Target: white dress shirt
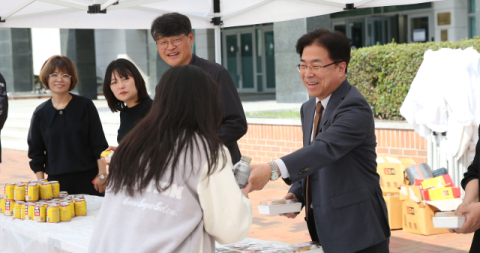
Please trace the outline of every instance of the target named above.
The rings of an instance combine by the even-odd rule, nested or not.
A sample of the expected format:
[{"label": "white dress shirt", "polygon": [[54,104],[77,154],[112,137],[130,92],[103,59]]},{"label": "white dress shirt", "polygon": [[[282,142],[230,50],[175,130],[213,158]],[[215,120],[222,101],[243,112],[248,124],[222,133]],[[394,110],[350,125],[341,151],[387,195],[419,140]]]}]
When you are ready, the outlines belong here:
[{"label": "white dress shirt", "polygon": [[[278,159],[274,161],[278,166],[281,173],[282,178],[289,178],[289,173],[285,164],[282,159]],[[322,114],[322,118],[325,113],[327,106],[328,103],[331,96],[331,94],[324,99],[320,101],[324,109],[323,108]],[[315,122],[313,122],[313,125],[311,135],[311,139],[313,139],[313,132],[315,127],[314,126]],[[316,100],[315,107],[319,100],[317,97]],[[316,116],[316,112],[315,111],[314,117]],[[308,115],[304,115],[307,117],[308,117]]]}]

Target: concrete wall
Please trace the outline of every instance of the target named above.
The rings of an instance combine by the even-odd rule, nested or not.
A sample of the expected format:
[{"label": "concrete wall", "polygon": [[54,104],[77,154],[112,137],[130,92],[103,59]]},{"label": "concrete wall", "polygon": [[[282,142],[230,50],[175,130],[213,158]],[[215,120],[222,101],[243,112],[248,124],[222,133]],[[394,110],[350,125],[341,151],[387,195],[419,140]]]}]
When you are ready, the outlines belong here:
[{"label": "concrete wall", "polygon": [[475,5],[476,9],[475,11],[476,27],[476,36],[480,36],[480,0],[475,0]]},{"label": "concrete wall", "polygon": [[[123,30],[103,29],[99,29],[95,31],[96,60],[97,64],[96,69],[96,73],[100,83],[103,83],[106,69],[111,62],[119,58],[124,58],[132,61],[139,70],[143,77],[146,83],[147,89],[150,93],[150,84],[148,62],[148,50],[147,41],[152,40],[147,30]],[[102,87],[100,86],[98,91],[102,92]]]},{"label": "concrete wall", "polygon": [[93,99],[97,99],[97,89],[96,58],[95,33],[93,29],[60,29],[61,51],[63,56],[64,55],[71,59],[76,66],[79,82],[75,90],[80,95]]},{"label": "concrete wall", "polygon": [[14,92],[29,92],[33,90],[33,66],[32,51],[31,30],[27,28],[0,28],[0,72],[4,77],[7,83],[7,89],[9,93]]},{"label": "concrete wall", "polygon": [[155,88],[164,73],[171,67],[166,63],[163,60],[160,56],[157,49],[156,43],[150,35],[150,30],[148,30],[148,34],[149,34],[148,38],[147,49],[148,53],[147,56],[148,62],[149,84],[149,93],[151,98],[153,99],[155,95]]},{"label": "concrete wall", "polygon": [[[443,0],[445,1],[433,2],[434,18],[433,18],[435,29],[434,33],[435,41],[441,41],[441,30],[448,30],[448,41],[458,41],[464,39],[468,37],[468,0]],[[445,13],[450,11],[451,19],[451,24],[438,26],[438,13]]]},{"label": "concrete wall", "polygon": [[195,54],[200,57],[215,62],[215,49],[214,34],[214,30],[212,29],[195,29]]},{"label": "concrete wall", "polygon": [[299,62],[300,56],[296,53],[295,48],[296,43],[299,38],[306,33],[322,27],[326,28],[330,28],[330,20],[329,15],[315,17],[274,23],[275,57],[276,94],[276,101],[279,103],[299,103],[304,102],[310,98],[295,67]]}]

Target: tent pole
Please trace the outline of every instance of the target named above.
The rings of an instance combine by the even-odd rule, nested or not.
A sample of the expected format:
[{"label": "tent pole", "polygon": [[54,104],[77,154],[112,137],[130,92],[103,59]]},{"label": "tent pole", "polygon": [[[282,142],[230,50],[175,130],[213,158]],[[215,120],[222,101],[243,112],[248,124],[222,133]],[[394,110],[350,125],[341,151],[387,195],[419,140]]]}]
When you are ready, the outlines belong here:
[{"label": "tent pole", "polygon": [[215,62],[221,65],[222,64],[221,57],[221,32],[220,27],[219,25],[215,25],[214,31],[215,35]]},{"label": "tent pole", "polygon": [[221,65],[221,30],[220,26],[224,23],[221,19],[220,2],[220,0],[213,0],[213,6],[214,16],[211,21],[211,22],[214,26],[214,30],[215,48],[215,62]]}]

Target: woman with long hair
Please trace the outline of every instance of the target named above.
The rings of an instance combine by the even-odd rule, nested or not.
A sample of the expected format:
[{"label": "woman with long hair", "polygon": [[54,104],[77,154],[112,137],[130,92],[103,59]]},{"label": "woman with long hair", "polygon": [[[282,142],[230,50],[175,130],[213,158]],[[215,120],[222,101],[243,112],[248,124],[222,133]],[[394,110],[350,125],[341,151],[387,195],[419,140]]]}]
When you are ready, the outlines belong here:
[{"label": "woman with long hair", "polygon": [[157,87],[151,110],[124,138],[112,158],[106,193],[90,243],[89,252],[214,252],[214,241],[224,244],[232,243],[242,240],[248,233],[251,223],[251,204],[248,198],[249,184],[241,191],[236,183],[232,170],[233,166],[227,149],[219,138],[217,132],[223,118],[219,93],[219,85],[197,66],[185,65],[169,69],[163,76]]},{"label": "woman with long hair", "polygon": [[97,110],[91,99],[69,93],[76,87],[78,80],[75,64],[66,56],[54,55],[47,60],[42,67],[40,74],[40,78],[45,88],[51,91],[52,97],[37,107],[33,114],[28,136],[28,155],[31,160],[29,165],[39,179],[44,179],[46,172],[49,181],[59,181],[61,191],[66,191],[70,194],[79,194],[102,195],[106,185],[106,180],[94,177],[106,174],[105,164],[100,159],[101,152],[108,147]]},{"label": "woman with long hair", "polygon": [[[152,104],[152,100],[148,95],[144,80],[136,66],[129,60],[120,58],[111,62],[107,68],[104,80],[103,89],[104,95],[112,112],[120,111],[120,125],[117,138],[119,144],[125,135],[132,129],[134,125],[148,113]],[[110,149],[114,149],[112,146]]]}]

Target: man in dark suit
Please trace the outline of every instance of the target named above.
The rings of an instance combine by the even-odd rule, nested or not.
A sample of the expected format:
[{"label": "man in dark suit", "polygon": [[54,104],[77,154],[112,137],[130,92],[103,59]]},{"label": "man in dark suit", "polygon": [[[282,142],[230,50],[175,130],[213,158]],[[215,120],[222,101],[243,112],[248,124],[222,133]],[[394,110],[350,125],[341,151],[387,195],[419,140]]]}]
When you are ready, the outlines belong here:
[{"label": "man in dark suit", "polygon": [[[379,184],[379,176],[376,171],[376,141],[372,111],[365,98],[346,79],[346,72],[350,57],[350,46],[348,38],[340,32],[334,32],[324,29],[318,29],[302,36],[297,42],[296,49],[301,58],[298,67],[301,77],[311,99],[302,105],[301,114],[304,147],[291,154],[266,164],[252,165],[250,180],[253,189],[261,190],[269,180],[276,180],[280,175],[286,183],[292,185],[285,199],[297,199],[305,206],[307,226],[313,241],[318,241],[326,252],[388,252],[390,232],[387,210]],[[283,214],[294,219],[298,213]]]},{"label": "man in dark suit", "polygon": [[237,142],[247,131],[247,124],[243,108],[236,88],[232,78],[226,69],[222,66],[216,63],[201,58],[192,53],[192,47],[194,39],[190,20],[187,16],[177,13],[167,13],[155,19],[152,23],[151,30],[151,34],[156,43],[159,54],[164,61],[172,67],[190,64],[199,67],[209,74],[211,78],[220,85],[224,117],[219,129],[219,136],[225,145],[229,150],[234,164],[240,160],[241,155]]},{"label": "man in dark suit", "polygon": [[[7,118],[8,114],[8,100],[6,86],[6,82],[4,78],[0,72],[0,131],[2,130]],[[1,155],[1,142],[0,145],[0,163],[2,162]]]}]

